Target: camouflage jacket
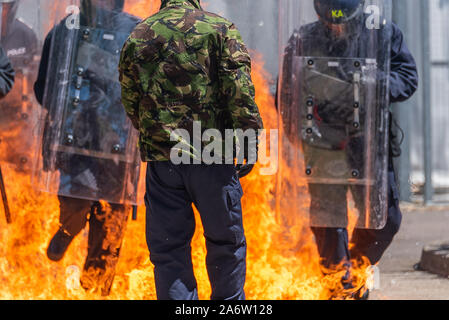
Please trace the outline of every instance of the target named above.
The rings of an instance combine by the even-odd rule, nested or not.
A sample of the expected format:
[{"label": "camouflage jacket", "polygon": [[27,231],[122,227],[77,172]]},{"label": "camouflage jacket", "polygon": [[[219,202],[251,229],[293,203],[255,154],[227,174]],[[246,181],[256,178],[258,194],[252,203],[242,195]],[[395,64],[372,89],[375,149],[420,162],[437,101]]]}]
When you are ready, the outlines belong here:
[{"label": "camouflage jacket", "polygon": [[255,91],[250,75],[251,69],[250,57],[239,32],[232,23],[219,16],[202,10],[198,0],[163,0],[161,10],[138,25],[128,39],[123,48],[119,67],[122,90],[122,101],[127,113],[134,125],[140,132],[139,144],[143,161],[166,161],[170,159],[170,151],[178,142],[169,140],[171,133],[177,129],[185,129],[192,135],[193,122],[200,121],[202,130],[209,129],[217,129],[222,132],[226,129],[260,129],[264,126],[254,99]]}]

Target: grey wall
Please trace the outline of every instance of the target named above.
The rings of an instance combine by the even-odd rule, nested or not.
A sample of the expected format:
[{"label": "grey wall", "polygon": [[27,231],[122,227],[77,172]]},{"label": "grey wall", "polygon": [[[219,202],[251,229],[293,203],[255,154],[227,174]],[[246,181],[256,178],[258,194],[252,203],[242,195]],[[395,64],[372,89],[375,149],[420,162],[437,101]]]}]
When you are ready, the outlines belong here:
[{"label": "grey wall", "polygon": [[273,76],[277,76],[278,64],[278,0],[212,0],[208,1],[204,0],[202,2],[206,10],[212,12],[219,14],[236,24],[241,33],[244,40],[248,48],[255,50],[262,54],[264,58],[266,70],[270,72]]}]

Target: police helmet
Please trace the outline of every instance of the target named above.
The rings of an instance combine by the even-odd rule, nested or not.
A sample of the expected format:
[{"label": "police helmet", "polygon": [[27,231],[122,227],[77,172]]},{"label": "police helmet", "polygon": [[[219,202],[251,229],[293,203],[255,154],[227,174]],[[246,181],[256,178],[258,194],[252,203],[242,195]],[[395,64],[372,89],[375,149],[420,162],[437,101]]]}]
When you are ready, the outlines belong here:
[{"label": "police helmet", "polygon": [[7,16],[6,21],[7,25],[10,25],[15,18],[19,5],[19,0],[0,0],[0,5],[4,6],[2,7],[3,11],[7,11],[5,13]]},{"label": "police helmet", "polygon": [[361,14],[363,10],[364,0],[314,0],[314,6],[317,13],[320,18],[329,23],[334,24],[341,24],[346,23],[357,17]]}]

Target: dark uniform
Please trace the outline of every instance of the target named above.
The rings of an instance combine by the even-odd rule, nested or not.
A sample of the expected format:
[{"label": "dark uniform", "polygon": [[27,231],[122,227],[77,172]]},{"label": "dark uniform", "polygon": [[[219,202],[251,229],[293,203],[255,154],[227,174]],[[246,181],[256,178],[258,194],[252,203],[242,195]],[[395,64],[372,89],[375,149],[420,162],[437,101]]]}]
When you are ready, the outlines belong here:
[{"label": "dark uniform", "polygon": [[33,154],[34,132],[38,118],[38,111],[33,101],[32,82],[36,79],[37,69],[37,64],[38,42],[35,32],[30,27],[20,20],[16,18],[16,10],[20,1],[14,1],[9,3],[10,9],[7,13],[7,19],[3,23],[3,28],[1,38],[1,43],[16,72],[15,84],[9,96],[0,102],[0,145],[5,148],[0,156],[0,160],[14,164],[16,168],[21,171],[30,171],[31,167]]},{"label": "dark uniform", "polygon": [[[354,244],[350,251],[349,246],[348,232],[346,228],[334,228],[312,227],[323,266],[328,268],[342,264],[348,268],[350,267],[350,259],[361,259],[366,256],[372,265],[377,264],[399,230],[402,218],[399,206],[399,196],[392,159],[395,155],[393,151],[396,147],[396,141],[390,139],[390,148],[388,172],[388,217],[386,225],[382,230],[355,229],[352,240]],[[350,35],[343,41],[333,38],[329,29],[324,22],[315,22],[295,31],[289,42],[285,55],[283,75],[291,74],[291,62],[293,56],[347,57],[365,57],[364,51],[359,51],[363,46],[357,44],[366,43],[369,38],[365,35],[366,29],[362,28],[361,32]],[[402,32],[396,25],[392,23],[383,27],[382,31],[391,34],[391,44],[390,102],[394,103],[406,100],[412,96],[417,89],[418,83],[417,68],[414,59],[406,46]],[[322,212],[342,217],[347,215],[347,204],[344,200],[337,204],[334,199],[345,199],[349,187],[345,185],[328,185],[309,183],[309,191],[311,199],[310,212],[312,221],[318,218]],[[337,116],[346,117],[337,110],[323,110],[316,115],[322,121],[329,121],[338,122]],[[365,211],[363,207],[363,187],[352,186],[351,190],[356,206],[361,212]],[[288,105],[291,94],[288,84],[280,92],[284,105]],[[354,154],[353,150],[361,150],[356,146],[345,146],[350,154],[349,162],[358,156],[363,158],[363,154]],[[351,28],[351,22],[345,26],[347,32],[355,32]],[[357,144],[357,139],[353,139],[350,143]],[[351,287],[350,282],[344,285]],[[357,4],[361,1],[351,1]],[[288,83],[287,79],[283,82]]]},{"label": "dark uniform", "polygon": [[[124,169],[121,162],[116,163],[112,160],[91,157],[78,154],[58,152],[56,166],[61,175],[59,188],[60,214],[60,229],[55,235],[49,245],[47,252],[49,259],[57,261],[61,259],[73,238],[89,223],[88,251],[81,280],[82,285],[85,289],[100,288],[102,295],[108,295],[111,288],[128,217],[128,209],[125,205],[117,203],[108,203],[110,209],[106,208],[98,201],[86,200],[85,194],[94,195],[96,191],[108,199],[119,199],[117,194],[124,179]],[[101,148],[103,143],[99,134],[123,108],[120,102],[120,86],[112,83],[118,79],[107,79],[108,71],[97,67],[96,71],[86,70],[83,79],[83,89],[80,97],[82,112],[75,112],[67,116],[65,126],[73,131],[73,135],[78,139],[85,141],[87,149]],[[51,65],[50,76],[46,73],[49,63],[51,44],[54,36],[54,43],[62,44],[70,31],[66,27],[64,20],[51,31],[45,40],[39,74],[34,89],[39,103],[53,104],[56,95],[47,94],[47,102],[43,101],[46,81],[49,76],[49,87],[56,86],[51,75],[58,71]],[[123,1],[114,1],[117,8],[113,11],[95,8],[95,25],[91,25],[88,17],[81,12],[81,25],[129,34],[139,21],[137,18],[122,12]],[[106,54],[118,52],[126,38],[117,38],[97,43]],[[48,137],[52,115],[49,114],[44,132],[43,162],[48,162],[51,154]],[[51,163],[46,163],[43,170],[50,170]],[[85,8],[89,8],[90,1],[84,1]],[[107,46],[116,46],[114,49]]]},{"label": "dark uniform", "polygon": [[14,84],[14,79],[15,73],[13,68],[10,62],[5,53],[4,49],[0,46],[0,99],[4,99],[8,94],[11,90]]}]

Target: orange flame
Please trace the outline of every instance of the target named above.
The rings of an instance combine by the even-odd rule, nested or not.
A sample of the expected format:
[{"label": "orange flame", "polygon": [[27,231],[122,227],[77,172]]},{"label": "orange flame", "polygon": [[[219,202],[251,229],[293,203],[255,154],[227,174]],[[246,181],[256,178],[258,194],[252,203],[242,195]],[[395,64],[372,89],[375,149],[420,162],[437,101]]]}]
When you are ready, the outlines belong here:
[{"label": "orange flame", "polygon": [[127,0],[124,7],[124,11],[128,13],[136,16],[142,18],[146,18],[158,12],[160,8],[161,4],[161,1],[159,0],[141,1],[143,0]]}]

